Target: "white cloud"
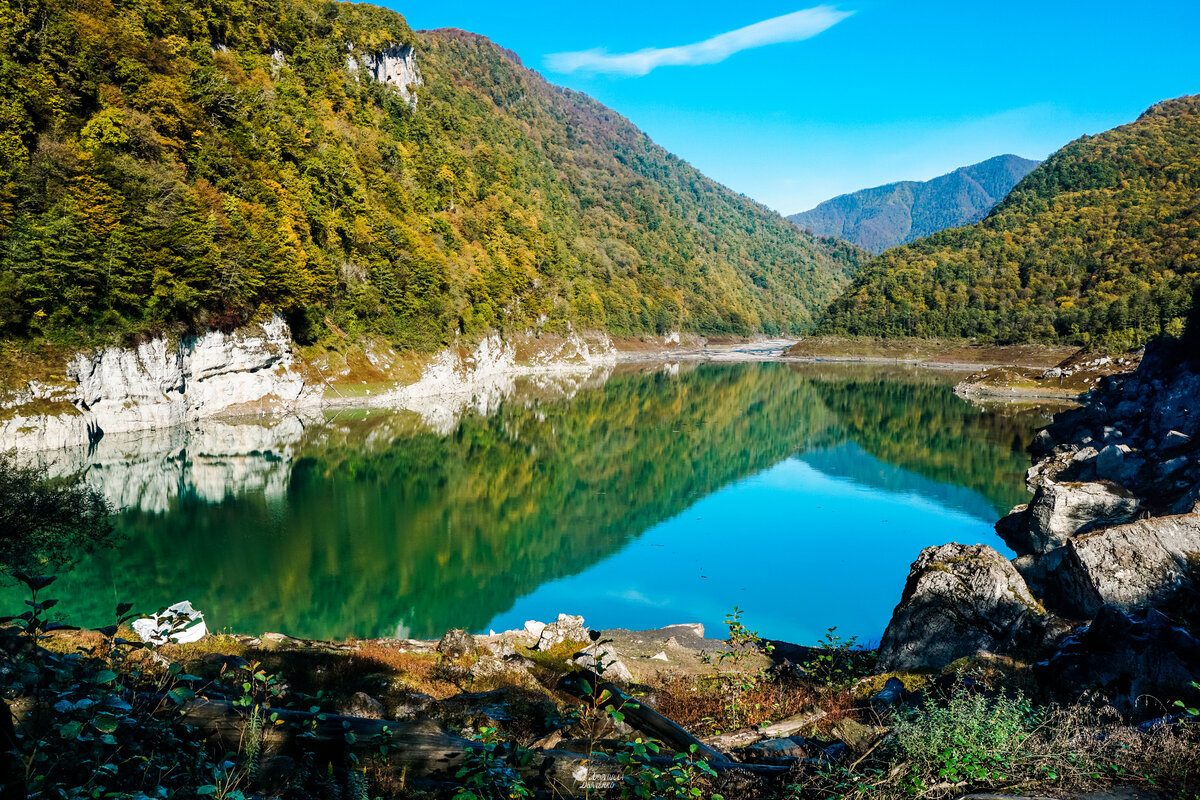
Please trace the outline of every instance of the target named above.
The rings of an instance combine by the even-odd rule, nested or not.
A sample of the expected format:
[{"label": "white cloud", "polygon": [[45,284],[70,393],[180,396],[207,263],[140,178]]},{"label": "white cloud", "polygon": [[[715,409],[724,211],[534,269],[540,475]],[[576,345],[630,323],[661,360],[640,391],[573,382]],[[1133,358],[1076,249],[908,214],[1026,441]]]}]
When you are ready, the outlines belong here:
[{"label": "white cloud", "polygon": [[853,14],[824,5],[790,13],[718,35],[698,43],[666,48],[646,48],[635,52],[612,54],[601,48],[572,52],[555,53],[545,56],[549,70],[560,73],[582,72],[595,74],[644,75],[661,66],[686,66],[718,63],[741,51],[767,45],[799,41],[813,37]]}]

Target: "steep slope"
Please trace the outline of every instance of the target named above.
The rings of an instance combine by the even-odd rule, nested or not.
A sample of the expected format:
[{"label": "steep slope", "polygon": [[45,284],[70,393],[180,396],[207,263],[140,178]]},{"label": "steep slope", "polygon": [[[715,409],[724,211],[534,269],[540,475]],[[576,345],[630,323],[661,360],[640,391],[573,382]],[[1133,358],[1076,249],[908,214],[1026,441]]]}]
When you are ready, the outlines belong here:
[{"label": "steep slope", "polygon": [[909,242],[947,228],[962,226],[979,221],[1039,162],[1012,155],[1001,155],[924,182],[906,181],[867,189],[840,196],[824,202],[812,209],[787,217],[795,224],[818,235],[842,238],[876,254],[895,246]]},{"label": "steep slope", "polygon": [[894,336],[980,337],[1000,341],[1100,342],[1116,347],[1132,346],[1162,331],[1180,332],[1200,270],[1200,96],[1188,96],[1156,104],[1134,122],[1095,136],[1084,136],[1061,149],[1021,181],[981,224],[940,232],[872,260],[826,312],[818,328],[825,333]]},{"label": "steep slope", "polygon": [[654,144],[625,119],[583,95],[549,85],[506,51],[481,38],[456,31],[413,32],[398,14],[370,6],[314,0],[150,0],[39,0],[29,3],[0,2],[0,336],[92,342],[173,330],[233,327],[275,309],[287,312],[298,339],[324,336],[327,319],[345,331],[382,333],[401,345],[427,349],[492,329],[593,327],[621,333],[678,329],[746,334],[801,329],[843,284],[857,254],[839,243],[817,241],[767,209],[716,184]]}]

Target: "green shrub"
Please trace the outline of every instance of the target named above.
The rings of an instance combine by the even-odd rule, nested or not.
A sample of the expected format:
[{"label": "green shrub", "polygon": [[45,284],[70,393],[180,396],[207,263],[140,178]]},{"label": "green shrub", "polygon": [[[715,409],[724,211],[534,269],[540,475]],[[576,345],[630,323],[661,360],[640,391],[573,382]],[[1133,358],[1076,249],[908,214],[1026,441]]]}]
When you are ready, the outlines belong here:
[{"label": "green shrub", "polygon": [[1039,727],[1040,717],[1021,694],[991,698],[978,693],[958,691],[943,704],[928,698],[920,707],[896,719],[895,733],[899,757],[910,764],[910,778],[915,788],[920,789],[932,783],[987,782],[1006,778],[1017,769],[1023,746]]}]

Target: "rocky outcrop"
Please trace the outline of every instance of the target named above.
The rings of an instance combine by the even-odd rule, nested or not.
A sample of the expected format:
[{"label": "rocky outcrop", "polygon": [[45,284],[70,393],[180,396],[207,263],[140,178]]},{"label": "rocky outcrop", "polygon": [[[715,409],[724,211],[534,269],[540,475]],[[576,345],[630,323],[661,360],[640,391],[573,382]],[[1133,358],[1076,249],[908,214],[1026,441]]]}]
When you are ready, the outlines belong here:
[{"label": "rocky outcrop", "polygon": [[1157,610],[1144,609],[1128,614],[1113,606],[1101,606],[1091,624],[1063,640],[1057,653],[1039,668],[1039,677],[1073,701],[1086,691],[1099,691],[1122,713],[1133,713],[1138,705],[1155,699],[1167,705],[1200,674],[1200,642]]},{"label": "rocky outcrop", "polygon": [[[51,449],[93,443],[108,434],[168,428],[222,414],[286,410],[298,407],[307,398],[318,398],[295,364],[288,327],[277,315],[266,322],[232,333],[214,331],[173,341],[160,337],[131,348],[111,347],[73,357],[66,368],[66,380],[48,395],[43,387],[31,386],[6,402],[8,417],[0,422],[0,448]],[[38,399],[56,404],[50,411],[30,402]],[[27,414],[32,405],[38,413]]]},{"label": "rocky outcrop", "polygon": [[997,531],[1018,554],[1017,566],[1049,609],[1080,619],[1090,618],[1106,603],[1125,610],[1172,604],[1180,594],[1192,591],[1192,565],[1200,546],[1200,461],[1193,438],[1200,432],[1200,376],[1175,345],[1160,343],[1149,347],[1136,372],[1106,377],[1081,408],[1060,414],[1033,442],[1035,461],[1026,478],[1034,497],[1028,506],[1019,506],[997,524]]},{"label": "rocky outcrop", "polygon": [[940,668],[960,658],[973,655],[981,650],[1001,650],[1040,638],[1044,612],[1010,561],[989,546],[949,544],[925,549],[912,567],[900,601],[882,638],[879,650],[880,661],[890,670]]},{"label": "rocky outcrop", "polygon": [[1069,541],[1059,565],[1054,571],[1053,591],[1059,604],[1069,613],[1084,619],[1092,618],[1104,604],[1128,611],[1155,605],[1164,607],[1172,604],[1184,589],[1192,589],[1194,566],[1200,558],[1200,514],[1190,514],[1147,519],[1092,532]]},{"label": "rocky outcrop", "polygon": [[347,59],[347,68],[353,72],[364,72],[377,82],[395,88],[400,95],[411,107],[415,107],[417,102],[415,87],[423,85],[423,80],[417,67],[414,48],[408,44],[396,44],[356,56],[352,53]]},{"label": "rocky outcrop", "polygon": [[287,324],[279,317],[233,333],[213,332],[172,342],[160,337],[133,348],[109,348],[73,357],[62,380],[52,385],[33,382],[7,397],[0,396],[0,450],[43,451],[85,446],[95,448],[102,439],[137,432],[178,430],[214,416],[311,413],[326,407],[389,407],[415,411],[429,428],[443,434],[453,429],[467,410],[489,415],[506,399],[524,390],[540,396],[569,397],[583,387],[603,383],[617,358],[612,341],[604,334],[569,333],[564,336],[515,335],[507,339],[492,334],[471,348],[455,345],[428,356],[400,356],[385,346],[363,345],[364,357],[382,377],[396,376],[389,389],[365,392],[343,382],[351,376],[333,371],[319,360],[303,363],[294,355]]},{"label": "rocky outcrop", "polygon": [[1119,485],[1100,482],[1080,483],[1076,482],[1056,483],[1048,481],[1036,488],[1033,500],[1027,505],[1019,506],[997,524],[997,530],[1013,550],[1020,555],[1048,552],[1062,546],[1072,537],[1108,525],[1119,524],[1132,520],[1139,510],[1139,500]]}]

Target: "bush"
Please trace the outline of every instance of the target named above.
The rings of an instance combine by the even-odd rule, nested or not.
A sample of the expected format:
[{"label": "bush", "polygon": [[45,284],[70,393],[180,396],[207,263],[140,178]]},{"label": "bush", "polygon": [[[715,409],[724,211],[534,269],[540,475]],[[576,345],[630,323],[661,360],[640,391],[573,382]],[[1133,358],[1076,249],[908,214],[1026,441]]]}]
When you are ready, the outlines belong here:
[{"label": "bush", "polygon": [[1040,716],[1020,694],[990,698],[978,693],[959,691],[952,695],[944,705],[930,698],[912,712],[897,719],[895,731],[899,756],[910,763],[910,777],[915,788],[923,789],[931,783],[989,782],[1009,777],[1017,768],[1023,747],[1039,726]]}]

